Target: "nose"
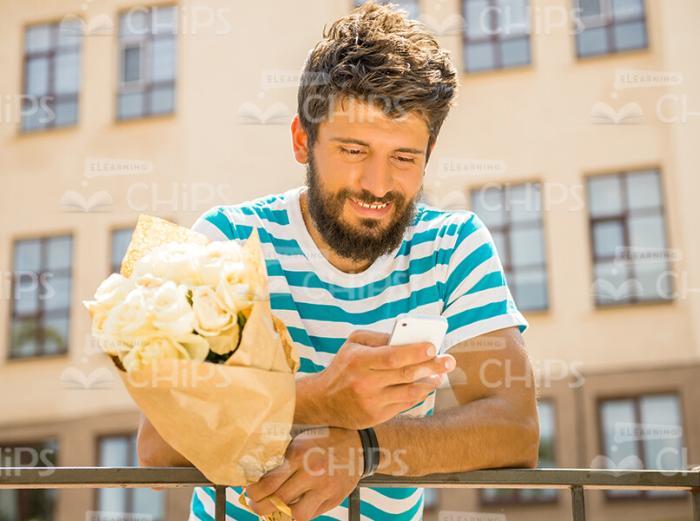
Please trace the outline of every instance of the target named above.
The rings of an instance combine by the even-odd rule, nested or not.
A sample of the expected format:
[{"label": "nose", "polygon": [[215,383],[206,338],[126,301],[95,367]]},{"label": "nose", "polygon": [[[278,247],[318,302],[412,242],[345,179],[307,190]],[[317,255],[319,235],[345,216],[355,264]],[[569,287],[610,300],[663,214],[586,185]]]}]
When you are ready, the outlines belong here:
[{"label": "nose", "polygon": [[379,200],[385,197],[391,190],[392,179],[390,169],[390,164],[378,155],[365,162],[364,168],[360,180],[360,185],[363,190],[370,193]]}]

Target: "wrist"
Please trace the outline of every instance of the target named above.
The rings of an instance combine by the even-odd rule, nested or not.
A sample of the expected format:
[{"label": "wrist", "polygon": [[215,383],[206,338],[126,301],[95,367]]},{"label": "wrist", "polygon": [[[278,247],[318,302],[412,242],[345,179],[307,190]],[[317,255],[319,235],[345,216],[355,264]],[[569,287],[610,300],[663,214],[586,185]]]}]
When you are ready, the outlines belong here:
[{"label": "wrist", "polygon": [[330,425],[328,414],[328,408],[325,403],[325,382],[322,372],[301,377],[296,380],[296,395],[294,419],[294,424],[302,428],[308,426],[312,427],[322,425]]}]

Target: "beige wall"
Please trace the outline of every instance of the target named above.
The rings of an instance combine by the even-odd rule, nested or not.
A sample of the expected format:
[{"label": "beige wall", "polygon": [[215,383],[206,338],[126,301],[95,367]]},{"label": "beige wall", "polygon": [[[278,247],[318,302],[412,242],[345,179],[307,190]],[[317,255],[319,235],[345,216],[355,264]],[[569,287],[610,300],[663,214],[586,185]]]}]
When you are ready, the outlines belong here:
[{"label": "beige wall", "polygon": [[[0,273],[4,274],[0,303],[0,394],[11,398],[0,400],[0,433],[29,433],[33,424],[51,432],[54,425],[75,425],[63,431],[66,443],[87,442],[92,432],[84,423],[134,428],[134,406],[116,380],[105,390],[72,390],[61,383],[61,376],[70,366],[88,377],[97,367],[110,367],[105,358],[89,349],[89,320],[80,303],[108,273],[111,228],[132,224],[139,212],[162,215],[187,225],[213,204],[238,202],[302,183],[304,170],[293,161],[288,125],[295,110],[296,90],[293,83],[264,90],[261,79],[274,70],[288,76],[299,70],[310,47],[319,38],[324,24],[348,11],[351,1],[305,0],[301,2],[232,2],[221,0],[179,2],[187,22],[178,40],[177,106],[175,115],[127,122],[115,122],[117,36],[90,36],[82,41],[79,125],[75,127],[22,136],[12,115],[16,94],[21,92],[22,37],[25,24],[58,19],[67,14],[110,15],[139,3],[120,0],[85,2],[81,0],[0,0],[0,93],[3,109],[0,130]],[[541,27],[532,37],[532,66],[463,76],[460,97],[445,125],[428,168],[426,187],[436,202],[492,182],[540,179],[555,197],[568,194],[560,203],[545,199],[544,223],[549,282],[550,310],[528,314],[531,326],[525,338],[534,362],[540,366],[550,363],[578,364],[588,375],[598,371],[643,371],[615,380],[622,389],[653,389],[653,368],[696,364],[700,355],[700,243],[697,239],[700,149],[700,115],[690,115],[686,122],[662,123],[656,115],[658,101],[666,94],[687,100],[689,111],[700,112],[700,70],[694,50],[700,49],[700,35],[694,25],[700,17],[700,4],[693,0],[647,0],[649,50],[577,61],[569,27]],[[661,168],[670,245],[683,253],[674,270],[689,292],[669,303],[595,309],[590,289],[592,282],[587,215],[582,199],[584,175],[647,166]],[[50,359],[6,361],[12,240],[67,232],[74,234],[74,275],[69,355]],[[557,398],[558,465],[587,465],[595,451],[595,424],[589,420],[579,447],[573,394],[560,382],[542,392]],[[621,90],[613,97],[615,72],[624,68],[682,73],[681,86]],[[595,102],[606,102],[616,109],[631,101],[639,104],[645,115],[640,125],[596,125],[589,114]],[[144,161],[153,167],[149,174],[86,178],[85,161],[94,158]],[[115,202],[105,212],[64,212],[58,203],[67,189],[87,196],[106,190]],[[500,174],[449,175],[440,165],[449,160],[502,160],[508,168]],[[458,1],[422,1],[421,9],[438,26],[458,14]],[[251,104],[264,113],[275,109],[284,116],[279,124],[242,125],[239,110]],[[549,513],[555,519],[566,515],[569,501],[565,494],[559,504],[517,513],[525,519]],[[548,9],[570,9],[570,0],[532,0],[533,9],[543,20]],[[608,384],[592,376],[586,381],[585,416],[592,419],[592,396]],[[461,36],[448,34],[440,37],[461,70]],[[93,464],[89,452],[66,450],[66,464]],[[211,26],[194,25],[193,15],[204,5],[216,18]],[[664,369],[657,378],[689,395],[690,381],[679,382]],[[691,421],[691,455],[697,462],[699,425]],[[74,519],[68,499],[61,504],[61,519]],[[67,496],[84,503],[87,492],[76,491]],[[615,519],[619,512],[610,509],[599,519]],[[597,499],[591,498],[591,509],[604,512]],[[444,508],[459,500],[446,494]],[[479,508],[473,496],[465,506]],[[686,420],[693,415],[686,401]]]}]

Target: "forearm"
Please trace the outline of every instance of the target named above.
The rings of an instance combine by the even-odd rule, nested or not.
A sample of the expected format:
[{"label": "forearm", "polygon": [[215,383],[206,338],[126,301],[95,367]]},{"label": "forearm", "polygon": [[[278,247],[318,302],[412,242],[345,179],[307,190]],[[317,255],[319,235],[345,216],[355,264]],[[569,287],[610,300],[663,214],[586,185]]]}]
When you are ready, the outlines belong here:
[{"label": "forearm", "polygon": [[510,402],[498,396],[492,396],[440,411],[431,417],[417,418],[399,416],[375,427],[381,452],[380,466],[377,472],[390,475],[415,476],[437,473],[463,472],[476,469],[508,467],[532,467],[536,465],[539,432],[536,418],[523,414]]}]

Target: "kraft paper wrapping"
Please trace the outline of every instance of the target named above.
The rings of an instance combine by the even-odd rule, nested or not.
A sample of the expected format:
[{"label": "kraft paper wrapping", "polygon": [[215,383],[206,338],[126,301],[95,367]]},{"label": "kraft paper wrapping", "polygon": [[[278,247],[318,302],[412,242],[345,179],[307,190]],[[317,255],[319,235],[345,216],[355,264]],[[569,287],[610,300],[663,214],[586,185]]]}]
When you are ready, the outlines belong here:
[{"label": "kraft paper wrapping", "polygon": [[[299,359],[285,325],[271,313],[264,260],[258,235],[254,232],[243,247],[244,258],[259,291],[246,322],[238,349],[222,364],[181,360],[168,360],[132,373],[120,372],[124,384],[138,406],[165,441],[186,458],[212,482],[219,485],[244,486],[256,481],[266,472],[281,464],[289,441],[295,406],[295,373],[299,367]],[[205,236],[156,217],[141,215],[121,267],[121,274],[129,277],[136,261],[156,247],[167,242],[188,242],[203,244],[209,242]],[[275,503],[280,511],[266,518],[278,520],[291,519],[291,514],[288,507],[275,498]],[[240,502],[245,506],[243,495]]]}]

